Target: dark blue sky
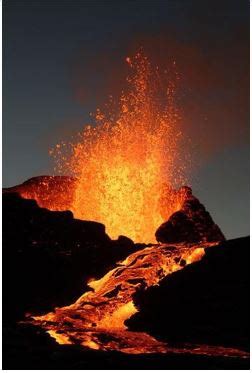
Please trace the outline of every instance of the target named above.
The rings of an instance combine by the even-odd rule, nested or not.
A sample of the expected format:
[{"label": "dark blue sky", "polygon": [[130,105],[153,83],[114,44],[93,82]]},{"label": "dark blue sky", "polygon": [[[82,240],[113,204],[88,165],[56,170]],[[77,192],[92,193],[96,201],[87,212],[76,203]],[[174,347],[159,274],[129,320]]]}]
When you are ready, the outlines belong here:
[{"label": "dark blue sky", "polygon": [[49,0],[10,0],[3,2],[3,186],[11,186],[37,175],[53,173],[53,163],[48,155],[48,149],[61,140],[78,131],[89,119],[89,112],[106,100],[107,94],[119,92],[124,71],[123,60],[128,53],[132,53],[141,45],[154,60],[162,64],[172,58],[176,60],[183,77],[178,99],[183,119],[182,124],[185,135],[191,138],[194,147],[193,154],[195,169],[191,176],[194,193],[203,201],[228,238],[249,234],[249,2],[244,0],[201,1],[197,0],[126,0],[122,1],[102,0]]}]

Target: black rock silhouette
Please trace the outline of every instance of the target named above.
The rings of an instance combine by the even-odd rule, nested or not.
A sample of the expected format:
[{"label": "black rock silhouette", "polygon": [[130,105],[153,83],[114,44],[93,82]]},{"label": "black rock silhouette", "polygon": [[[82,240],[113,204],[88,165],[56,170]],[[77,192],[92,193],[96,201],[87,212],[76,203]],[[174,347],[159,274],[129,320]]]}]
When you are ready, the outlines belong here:
[{"label": "black rock silhouette", "polygon": [[39,208],[35,200],[23,199],[19,194],[11,193],[3,193],[3,274],[4,280],[3,287],[4,321],[24,318],[25,312],[42,312],[52,310],[55,306],[66,305],[70,303],[81,295],[88,289],[86,283],[91,278],[97,278],[102,276],[115,265],[116,261],[126,258],[129,254],[138,249],[131,240],[125,237],[121,237],[117,240],[111,240],[105,232],[105,226],[100,223],[74,219],[71,211],[50,211],[44,208]]},{"label": "black rock silhouette", "polygon": [[173,243],[186,242],[190,243],[197,242],[212,242],[225,240],[225,238],[219,227],[214,223],[210,215],[196,197],[192,196],[192,190],[188,187],[183,187],[178,191],[184,194],[184,202],[181,209],[170,216],[167,222],[163,223],[157,230],[155,234],[158,242],[165,243]]}]

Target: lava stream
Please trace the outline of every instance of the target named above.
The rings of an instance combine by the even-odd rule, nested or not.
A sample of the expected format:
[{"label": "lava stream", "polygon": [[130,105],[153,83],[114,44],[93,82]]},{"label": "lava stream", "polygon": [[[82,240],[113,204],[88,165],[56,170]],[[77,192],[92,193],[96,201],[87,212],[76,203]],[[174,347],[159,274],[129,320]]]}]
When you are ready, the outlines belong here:
[{"label": "lava stream", "polygon": [[107,350],[115,350],[130,354],[149,353],[164,353],[168,352],[216,355],[237,356],[247,354],[234,349],[210,346],[186,346],[179,348],[173,348],[145,333],[128,331],[123,322],[137,311],[133,302],[133,296],[138,289],[144,289],[150,286],[157,285],[161,279],[173,272],[181,269],[185,266],[201,259],[204,254],[204,248],[209,246],[216,245],[216,243],[208,243],[201,246],[177,245],[172,246],[164,245],[157,245],[140,250],[130,255],[116,267],[99,280],[88,283],[93,290],[85,293],[73,304],[69,306],[55,309],[55,311],[42,316],[33,316],[33,324],[43,327],[60,344],[78,344],[92,349]]}]

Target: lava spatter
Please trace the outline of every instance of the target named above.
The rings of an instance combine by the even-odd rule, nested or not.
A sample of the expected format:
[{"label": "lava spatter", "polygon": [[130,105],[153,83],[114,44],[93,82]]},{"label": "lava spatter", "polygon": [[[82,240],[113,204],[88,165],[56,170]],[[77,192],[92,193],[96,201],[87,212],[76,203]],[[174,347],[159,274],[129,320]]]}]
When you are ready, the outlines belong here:
[{"label": "lava spatter", "polygon": [[[71,208],[76,218],[102,222],[105,226],[110,237],[115,238],[119,235],[124,235],[138,242],[155,242],[154,232],[160,224],[181,207],[181,201],[176,194],[171,193],[173,189],[186,183],[184,171],[188,165],[188,160],[185,166],[181,160],[182,151],[180,145],[182,135],[179,126],[180,116],[174,100],[177,81],[179,77],[175,70],[169,75],[167,71],[162,73],[157,67],[152,65],[142,51],[131,58],[126,59],[129,69],[129,74],[125,82],[125,87],[117,103],[108,104],[104,110],[98,109],[93,116],[95,124],[86,126],[71,143],[64,142],[56,146],[52,153],[56,160],[58,166],[57,171],[74,175],[77,180]],[[163,211],[161,201],[165,182],[169,195],[169,202]]]}]

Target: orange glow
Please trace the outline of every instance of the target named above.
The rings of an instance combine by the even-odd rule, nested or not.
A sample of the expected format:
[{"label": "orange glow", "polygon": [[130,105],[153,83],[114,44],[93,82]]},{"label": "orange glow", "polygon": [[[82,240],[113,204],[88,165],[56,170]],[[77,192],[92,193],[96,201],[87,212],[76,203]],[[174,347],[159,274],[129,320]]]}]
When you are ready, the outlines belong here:
[{"label": "orange glow", "polygon": [[69,177],[57,176],[58,177],[50,176],[44,176],[40,177],[31,179],[17,187],[9,188],[14,192],[18,192],[23,198],[30,199],[34,199],[40,207],[55,211],[72,210],[72,205],[73,197],[75,189],[75,179]]},{"label": "orange glow", "polygon": [[[138,53],[133,58],[127,57],[125,61],[129,64],[130,73],[126,81],[126,88],[121,94],[117,109],[113,108],[112,100],[104,112],[98,108],[94,116],[96,126],[86,126],[74,144],[58,144],[53,152],[61,170],[68,171],[78,179],[71,209],[76,218],[97,221],[104,223],[108,233],[113,239],[121,234],[129,237],[138,242],[155,242],[154,234],[157,227],[173,213],[180,208],[182,202],[172,191],[171,187],[181,185],[183,181],[179,147],[180,133],[178,126],[179,116],[174,103],[174,98],[177,75],[166,84],[167,78],[166,73],[162,74],[158,68],[153,66],[142,53]],[[164,183],[170,192],[166,206],[165,217],[160,205]],[[66,157],[65,152],[70,146],[71,156]]]}]

